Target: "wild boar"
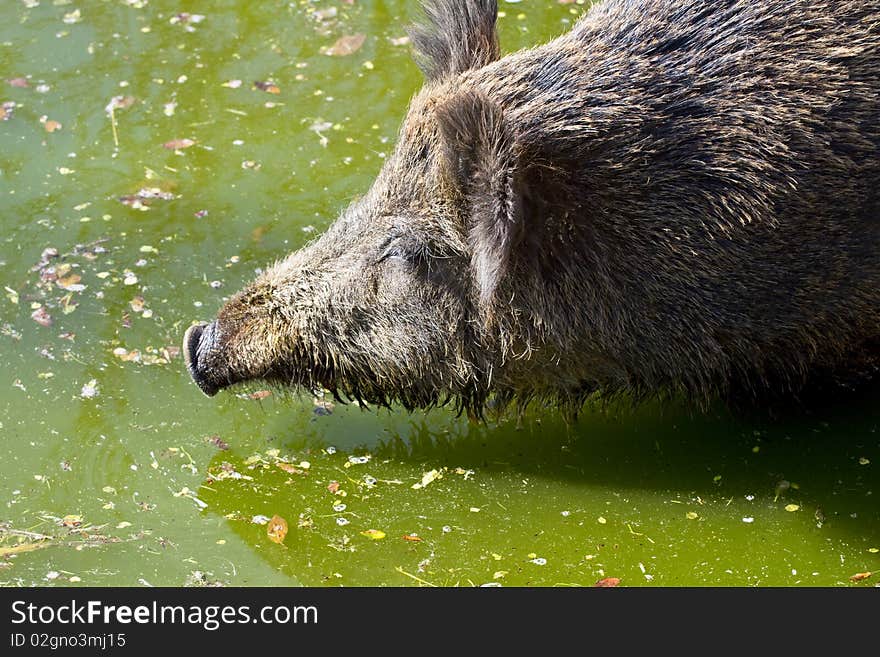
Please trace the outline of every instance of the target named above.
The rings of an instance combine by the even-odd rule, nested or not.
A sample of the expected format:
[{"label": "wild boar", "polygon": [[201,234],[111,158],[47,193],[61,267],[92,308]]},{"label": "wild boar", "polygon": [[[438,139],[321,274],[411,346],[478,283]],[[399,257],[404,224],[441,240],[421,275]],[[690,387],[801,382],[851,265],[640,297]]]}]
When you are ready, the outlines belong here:
[{"label": "wild boar", "polygon": [[417,61],[427,80],[412,102],[394,150],[371,187],[315,242],[274,265],[226,304],[213,323],[190,327],[183,342],[190,374],[206,395],[248,380],[331,391],[339,397],[412,408],[451,402],[459,409],[479,416],[488,401],[525,403],[534,398],[576,409],[591,395],[683,394],[699,402],[736,391],[796,393],[816,374],[839,376],[871,370],[880,339],[880,1],[863,0],[607,0],[597,3],[569,32],[544,45],[501,57],[496,30],[495,0],[433,0],[425,5],[426,19],[410,31]]}]

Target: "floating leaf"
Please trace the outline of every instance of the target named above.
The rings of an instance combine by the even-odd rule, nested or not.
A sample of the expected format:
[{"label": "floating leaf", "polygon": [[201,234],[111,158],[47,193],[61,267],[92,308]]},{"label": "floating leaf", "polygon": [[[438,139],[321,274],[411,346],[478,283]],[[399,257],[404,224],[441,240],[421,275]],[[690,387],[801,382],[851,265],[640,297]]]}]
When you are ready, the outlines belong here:
[{"label": "floating leaf", "polygon": [[335,494],[339,491],[340,487],[340,485],[338,481],[332,481],[328,484],[327,489],[330,493]]},{"label": "floating leaf", "polygon": [[346,35],[337,40],[333,45],[323,51],[325,54],[331,56],[347,56],[352,54],[359,50],[363,45],[366,38],[365,34],[358,33],[353,35]]},{"label": "floating leaf", "polygon": [[592,586],[601,588],[612,587],[617,587],[620,583],[621,579],[613,577],[608,577],[599,580]]},{"label": "floating leaf", "polygon": [[113,96],[105,109],[105,110],[109,115],[116,110],[122,110],[130,108],[137,100],[131,96]]},{"label": "floating leaf", "polygon": [[274,515],[269,522],[267,526],[267,536],[272,541],[279,544],[283,543],[288,531],[288,525],[286,520],[278,515]]},{"label": "floating leaf", "polygon": [[422,538],[415,534],[409,534],[407,535],[403,535],[403,537],[402,537],[405,541],[414,542],[422,542]]},{"label": "floating leaf", "polygon": [[420,483],[413,484],[411,488],[417,490],[423,488],[427,486],[434,481],[442,477],[442,473],[435,469],[431,470],[431,471],[424,473],[422,479]]},{"label": "floating leaf", "polygon": [[787,512],[795,512],[799,510],[800,506],[796,504],[789,504],[784,507]]},{"label": "floating leaf", "polygon": [[202,22],[206,17],[200,14],[191,14],[184,12],[175,15],[170,20],[170,25],[179,24],[183,26],[185,31],[191,33],[196,31],[194,25]]},{"label": "floating leaf", "polygon": [[82,386],[81,393],[81,397],[86,398],[92,398],[97,397],[99,393],[98,389],[97,380],[91,379],[90,381]]},{"label": "floating leaf", "polygon": [[7,83],[12,87],[19,88],[29,88],[29,83],[27,79],[22,77],[7,79]]},{"label": "floating leaf", "polygon": [[75,274],[70,274],[62,278],[58,278],[55,283],[60,287],[66,289],[71,289],[78,284],[81,280],[81,275]]},{"label": "floating leaf", "polygon": [[83,517],[80,515],[74,515],[70,514],[72,515],[67,515],[62,518],[60,523],[63,527],[72,528],[76,528],[81,526],[83,522]]},{"label": "floating leaf", "polygon": [[690,520],[695,520],[699,518],[699,515],[695,512],[687,512],[686,514],[686,518]]},{"label": "floating leaf", "polygon": [[57,121],[53,120],[46,120],[43,125],[46,132],[52,133],[61,129],[63,125]]},{"label": "floating leaf", "polygon": [[157,187],[143,187],[134,194],[123,196],[118,199],[123,204],[136,209],[144,211],[148,210],[153,200],[172,200],[176,197],[173,193],[165,191]]},{"label": "floating leaf", "polygon": [[362,535],[373,540],[380,540],[386,537],[386,533],[380,530],[371,529],[361,532],[361,536]]},{"label": "floating leaf", "polygon": [[13,101],[5,101],[0,107],[0,120],[5,121],[11,118],[16,107],[16,103]]},{"label": "floating leaf", "polygon": [[849,577],[850,581],[856,582],[865,580],[869,578],[873,575],[873,572],[868,571],[868,572],[857,573]]},{"label": "floating leaf", "polygon": [[219,435],[215,435],[208,437],[208,442],[222,451],[225,451],[229,449],[229,445],[221,439]]},{"label": "floating leaf", "polygon": [[40,306],[32,312],[31,317],[35,322],[44,327],[51,327],[53,324],[53,319],[44,306]]},{"label": "floating leaf", "polygon": [[262,391],[257,391],[248,395],[249,398],[255,400],[262,400],[272,395],[271,391],[265,390],[260,390]]},{"label": "floating leaf", "polygon": [[194,139],[184,138],[182,139],[177,139],[166,142],[163,144],[163,148],[170,150],[180,150],[188,148],[192,146],[196,143]]},{"label": "floating leaf", "polygon": [[274,83],[270,81],[255,81],[253,84],[255,88],[268,93],[273,94],[280,94],[280,88]]}]

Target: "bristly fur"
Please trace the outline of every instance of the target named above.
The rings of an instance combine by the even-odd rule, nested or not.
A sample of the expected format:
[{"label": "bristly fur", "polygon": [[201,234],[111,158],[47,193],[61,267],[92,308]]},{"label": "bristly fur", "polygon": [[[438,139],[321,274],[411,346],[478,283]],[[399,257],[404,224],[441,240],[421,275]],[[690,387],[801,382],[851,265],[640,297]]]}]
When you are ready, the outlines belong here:
[{"label": "bristly fur", "polygon": [[411,106],[395,149],[368,193],[348,209],[320,239],[270,269],[223,308],[193,371],[209,390],[252,379],[330,390],[368,403],[428,407],[447,402],[478,417],[492,396],[500,406],[542,401],[574,411],[589,398],[624,395],[633,399],[683,394],[702,404],[718,395],[750,400],[766,394],[795,395],[813,378],[852,381],[876,375],[880,356],[880,1],[866,0],[609,0],[597,3],[571,31],[546,45],[498,58],[494,0],[436,0],[426,5],[427,24],[412,31],[414,44],[428,81]]},{"label": "bristly fur", "polygon": [[452,76],[469,69],[482,67],[499,58],[500,52],[496,29],[497,5],[496,0],[431,0],[421,3],[426,18],[424,23],[410,27],[408,31],[414,47],[417,62],[428,79],[433,81]]}]

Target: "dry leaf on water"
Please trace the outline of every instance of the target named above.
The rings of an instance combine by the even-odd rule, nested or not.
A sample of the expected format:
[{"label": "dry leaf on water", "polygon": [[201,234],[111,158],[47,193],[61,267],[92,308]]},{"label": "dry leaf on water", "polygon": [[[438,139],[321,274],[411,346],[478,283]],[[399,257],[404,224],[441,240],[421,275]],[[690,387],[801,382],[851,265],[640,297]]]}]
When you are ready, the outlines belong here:
[{"label": "dry leaf on water", "polygon": [[619,578],[612,577],[608,577],[600,580],[595,583],[594,587],[604,588],[609,587],[617,587],[620,582]]},{"label": "dry leaf on water", "polygon": [[183,139],[178,139],[172,140],[163,144],[163,148],[170,150],[179,150],[188,148],[194,145],[196,142],[191,139],[185,138]]},{"label": "dry leaf on water", "polygon": [[122,110],[130,108],[137,100],[131,96],[113,96],[104,110],[109,114],[116,110]]},{"label": "dry leaf on water", "polygon": [[360,34],[346,35],[337,40],[335,43],[324,51],[326,55],[333,56],[347,56],[352,54],[359,50],[363,45],[367,35],[359,33]]},{"label": "dry leaf on water", "polygon": [[278,515],[274,515],[269,522],[267,526],[267,534],[269,539],[274,542],[279,544],[283,543],[288,531],[288,525],[286,520]]},{"label": "dry leaf on water", "polygon": [[54,324],[51,316],[48,312],[45,307],[41,306],[31,313],[31,318],[40,325],[46,327],[50,327]]},{"label": "dry leaf on water", "polygon": [[273,94],[280,94],[280,89],[275,83],[267,81],[256,81],[253,83],[255,88],[268,93]]}]

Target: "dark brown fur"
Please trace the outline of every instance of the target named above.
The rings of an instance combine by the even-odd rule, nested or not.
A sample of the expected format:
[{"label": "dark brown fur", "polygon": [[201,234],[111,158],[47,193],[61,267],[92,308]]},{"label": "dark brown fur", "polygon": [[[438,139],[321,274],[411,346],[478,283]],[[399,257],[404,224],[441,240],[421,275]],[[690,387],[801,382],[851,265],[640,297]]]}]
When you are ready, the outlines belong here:
[{"label": "dark brown fur", "polygon": [[873,367],[880,321],[880,0],[607,0],[596,5],[570,32],[548,44],[498,59],[494,0],[434,0],[427,8],[429,22],[412,33],[427,85],[413,101],[396,148],[368,193],[345,212],[322,238],[273,267],[223,308],[214,324],[189,333],[186,345],[194,378],[208,392],[251,379],[330,390],[363,400],[424,408],[450,399],[478,414],[491,394],[503,402],[545,398],[576,409],[593,392],[641,395],[683,392],[700,401],[735,391],[797,393],[814,372],[845,377]]}]

